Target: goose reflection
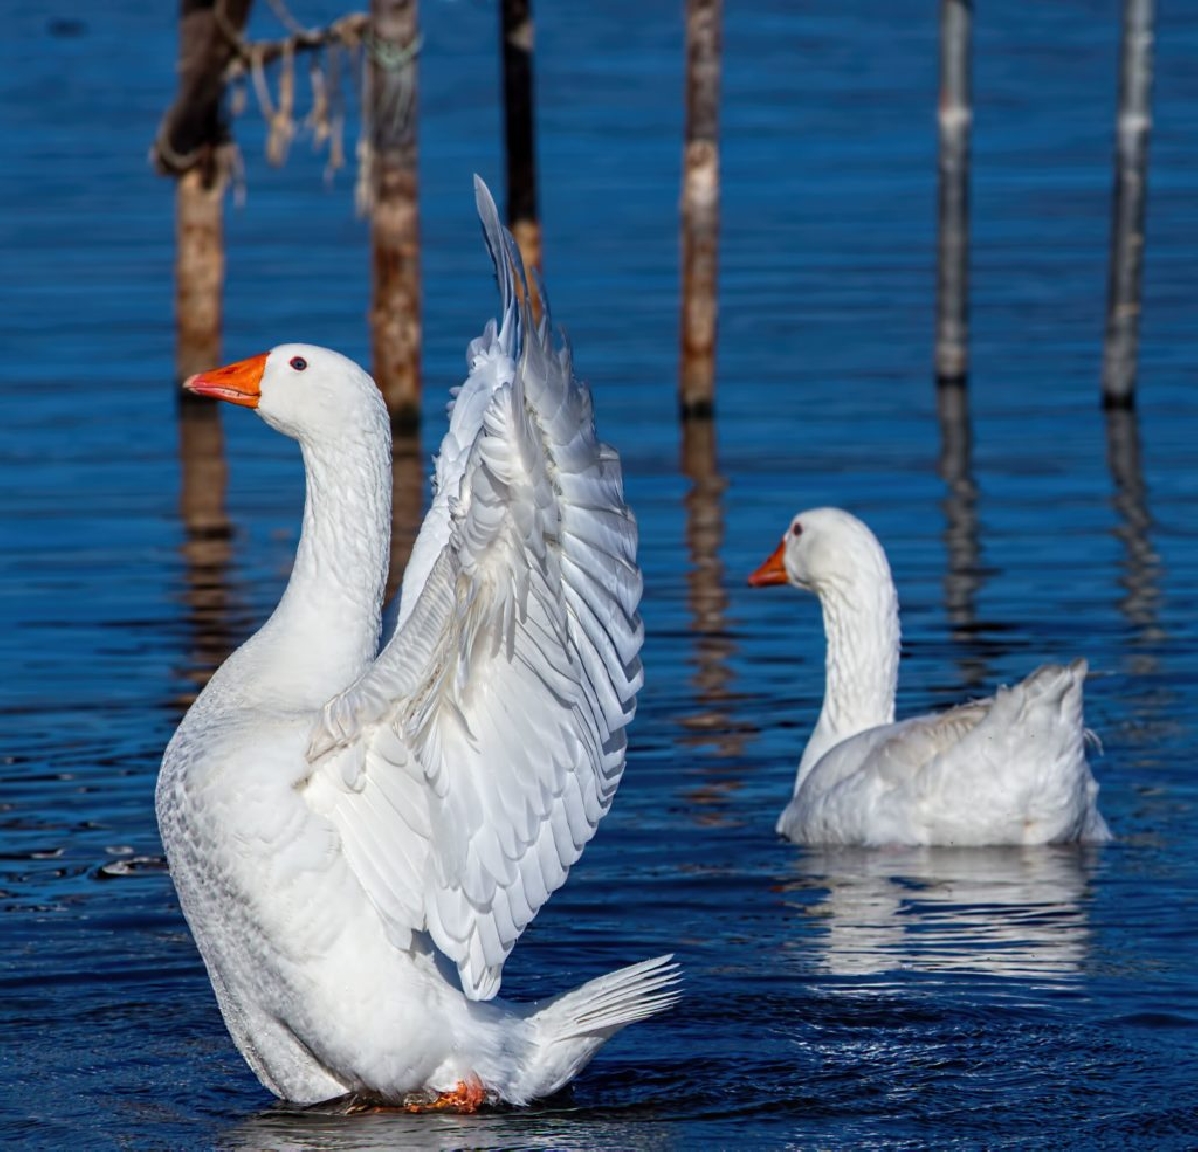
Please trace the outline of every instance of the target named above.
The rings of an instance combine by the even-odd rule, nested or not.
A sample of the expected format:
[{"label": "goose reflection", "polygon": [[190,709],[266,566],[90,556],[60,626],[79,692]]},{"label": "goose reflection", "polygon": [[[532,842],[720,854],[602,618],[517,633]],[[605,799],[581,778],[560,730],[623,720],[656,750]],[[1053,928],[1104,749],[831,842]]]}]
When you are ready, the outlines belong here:
[{"label": "goose reflection", "polygon": [[[351,1152],[373,1149],[427,1150],[431,1152],[461,1149],[570,1149],[579,1152],[616,1148],[637,1148],[652,1152],[664,1152],[684,1145],[665,1125],[655,1136],[644,1123],[615,1121],[597,1123],[593,1116],[580,1120],[550,1106],[518,1112],[481,1113],[470,1116],[414,1116],[395,1113],[348,1116],[278,1106],[250,1118],[223,1136],[220,1147],[230,1149],[252,1149],[256,1152],[304,1152],[315,1149]],[[573,1108],[569,1094],[565,1093],[565,1109]]]},{"label": "goose reflection", "polygon": [[[822,900],[804,907],[827,927],[814,941],[818,969],[837,976],[871,976],[891,972],[970,973],[1053,982],[1079,974],[1086,959],[1090,932],[1085,901],[1088,883],[1096,862],[1093,851],[1066,846],[1042,848],[970,848],[834,849],[804,852],[795,862],[799,875],[788,889],[823,891]],[[811,948],[812,938],[804,937],[803,947]]]}]

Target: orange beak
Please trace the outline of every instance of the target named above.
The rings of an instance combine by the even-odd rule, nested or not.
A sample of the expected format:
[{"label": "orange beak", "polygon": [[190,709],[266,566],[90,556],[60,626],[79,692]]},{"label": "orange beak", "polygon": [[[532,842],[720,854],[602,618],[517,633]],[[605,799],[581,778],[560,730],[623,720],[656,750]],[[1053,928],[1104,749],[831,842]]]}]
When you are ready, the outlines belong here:
[{"label": "orange beak", "polygon": [[260,396],[260,387],[267,360],[267,354],[260,354],[227,366],[194,375],[184,382],[183,387],[195,394],[222,400],[241,406],[257,408]]},{"label": "orange beak", "polygon": [[756,569],[748,578],[748,584],[752,587],[758,587],[788,583],[788,578],[784,564],[785,540],[783,540],[765,562]]}]

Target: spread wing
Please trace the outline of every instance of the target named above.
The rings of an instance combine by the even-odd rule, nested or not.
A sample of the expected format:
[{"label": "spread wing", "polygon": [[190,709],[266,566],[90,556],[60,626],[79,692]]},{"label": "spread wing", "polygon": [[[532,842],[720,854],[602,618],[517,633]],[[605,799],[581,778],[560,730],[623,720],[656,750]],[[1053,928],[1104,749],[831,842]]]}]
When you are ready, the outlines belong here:
[{"label": "spread wing", "polygon": [[619,457],[596,439],[590,394],[574,377],[568,348],[555,346],[546,309],[534,328],[520,256],[481,181],[475,180],[478,209],[502,294],[502,319],[471,346],[471,372],[456,399],[435,474],[436,494],[410,561],[396,632],[368,673],[326,707],[309,748],[314,770],[305,788],[308,801],[337,827],[346,859],[399,947],[424,930],[458,968],[465,993],[482,1000],[497,992],[504,962],[519,935],[576,861],[611,802],[624,768],[625,734],[642,680],[641,574],[636,562],[636,523],[624,502]]}]

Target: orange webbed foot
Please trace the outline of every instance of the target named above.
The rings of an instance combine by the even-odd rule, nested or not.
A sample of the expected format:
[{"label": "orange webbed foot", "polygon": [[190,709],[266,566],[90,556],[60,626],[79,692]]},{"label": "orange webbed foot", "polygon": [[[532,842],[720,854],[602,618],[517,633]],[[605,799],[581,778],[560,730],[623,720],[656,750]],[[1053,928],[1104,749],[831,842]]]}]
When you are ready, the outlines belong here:
[{"label": "orange webbed foot", "polygon": [[404,1110],[411,1113],[418,1113],[434,1111],[448,1111],[465,1114],[474,1113],[486,1101],[486,1093],[481,1081],[476,1077],[472,1076],[467,1079],[460,1081],[452,1091],[440,1093],[430,1100],[410,1100],[404,1104]]}]

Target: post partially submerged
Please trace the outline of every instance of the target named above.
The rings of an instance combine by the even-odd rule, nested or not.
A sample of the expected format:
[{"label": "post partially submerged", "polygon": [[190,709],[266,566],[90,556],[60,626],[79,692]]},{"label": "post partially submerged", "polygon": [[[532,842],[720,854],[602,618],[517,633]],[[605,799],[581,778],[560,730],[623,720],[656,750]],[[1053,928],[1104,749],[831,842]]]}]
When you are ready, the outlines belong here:
[{"label": "post partially submerged", "polygon": [[722,0],[686,0],[686,123],[682,189],[681,258],[682,272],[680,408],[682,418],[709,417],[714,414],[714,367],[717,314],[717,280],[719,185],[718,125]]},{"label": "post partially submerged", "polygon": [[[530,0],[500,0],[504,96],[507,187],[506,220],[527,269],[542,270],[542,244],[537,198],[533,65],[534,27]],[[534,306],[539,307],[539,298],[533,295]]]},{"label": "post partially submerged", "polygon": [[968,283],[970,130],[971,126],[970,51],[972,0],[942,0],[939,126],[939,225],[937,313],[935,360],[937,383],[941,386],[965,386],[968,374]]},{"label": "post partially submerged", "polygon": [[226,69],[236,53],[236,38],[247,20],[252,0],[181,0],[178,61],[179,83],[175,99],[163,118],[150,154],[158,171],[176,180],[176,383],[220,361],[221,327],[221,301],[224,273],[222,206],[231,166],[231,142],[223,105]]},{"label": "post partially submerged", "polygon": [[421,338],[421,301],[417,152],[417,57],[419,42],[416,0],[371,0],[371,31],[367,38],[370,141],[369,170],[365,191],[371,217],[372,261],[372,299],[370,316],[372,340],[372,372],[387,404],[395,430],[408,433],[418,428],[420,417]]},{"label": "post partially submerged", "polygon": [[1138,349],[1146,191],[1147,150],[1150,126],[1151,65],[1153,0],[1125,0],[1124,6],[1109,277],[1103,379],[1103,407],[1110,408],[1133,408]]}]

